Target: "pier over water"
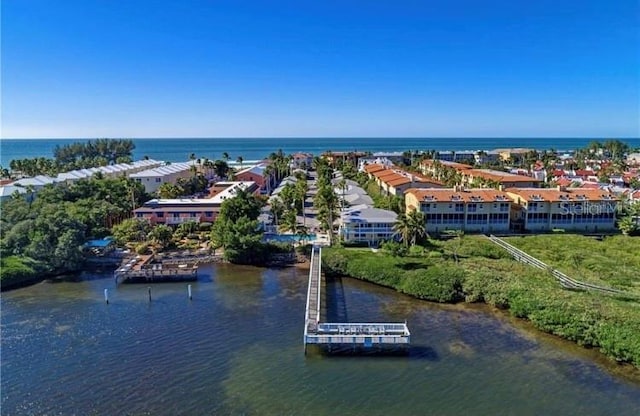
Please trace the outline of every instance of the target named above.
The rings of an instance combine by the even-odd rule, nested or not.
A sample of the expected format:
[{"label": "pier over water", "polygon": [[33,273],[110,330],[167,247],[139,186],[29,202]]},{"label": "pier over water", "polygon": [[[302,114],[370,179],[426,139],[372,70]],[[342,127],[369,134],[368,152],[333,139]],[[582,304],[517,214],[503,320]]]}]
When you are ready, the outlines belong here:
[{"label": "pier over water", "polygon": [[305,351],[308,344],[314,344],[327,347],[350,347],[354,348],[361,347],[367,348],[376,347],[397,347],[408,346],[410,342],[410,333],[406,323],[328,323],[320,322],[321,292],[322,271],[321,266],[322,255],[320,246],[314,245],[312,250],[305,316],[304,341]]}]

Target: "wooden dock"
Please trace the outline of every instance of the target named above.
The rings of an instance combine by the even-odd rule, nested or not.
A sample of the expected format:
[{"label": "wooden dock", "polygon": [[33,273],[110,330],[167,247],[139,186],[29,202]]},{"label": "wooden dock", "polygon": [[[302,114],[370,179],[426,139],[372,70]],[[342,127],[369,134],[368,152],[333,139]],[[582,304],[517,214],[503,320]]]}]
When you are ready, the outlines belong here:
[{"label": "wooden dock", "polygon": [[160,263],[153,263],[153,256],[138,256],[125,260],[121,266],[113,273],[117,283],[144,283],[167,282],[197,281],[198,261],[189,260],[177,261],[163,261]]},{"label": "wooden dock", "polygon": [[410,332],[406,323],[320,323],[321,289],[322,274],[321,269],[321,246],[314,245],[312,250],[305,316],[304,339],[305,354],[309,343],[330,348],[335,347],[367,348],[378,347],[407,347],[410,343]]}]

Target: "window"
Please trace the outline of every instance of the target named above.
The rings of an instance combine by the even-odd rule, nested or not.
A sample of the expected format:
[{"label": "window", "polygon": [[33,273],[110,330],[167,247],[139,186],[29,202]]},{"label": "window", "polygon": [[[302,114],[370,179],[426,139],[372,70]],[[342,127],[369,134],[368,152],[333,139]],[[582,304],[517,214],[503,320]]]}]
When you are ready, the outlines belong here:
[{"label": "window", "polygon": [[205,211],[204,215],[207,217],[211,217],[213,216],[213,212],[211,211]]},{"label": "window", "polygon": [[143,216],[143,214],[138,212],[137,214],[136,212],[136,217],[138,218],[142,218]]},{"label": "window", "polygon": [[467,211],[470,212],[476,212],[477,210],[477,204],[473,203],[471,203],[467,205]]},{"label": "window", "polygon": [[156,178],[155,181],[156,183],[160,183],[162,182],[162,178]]},{"label": "window", "polygon": [[460,203],[456,203],[455,206],[455,212],[464,212],[464,204]]},{"label": "window", "polygon": [[164,216],[164,212],[157,212],[156,214],[157,218],[163,218]]}]

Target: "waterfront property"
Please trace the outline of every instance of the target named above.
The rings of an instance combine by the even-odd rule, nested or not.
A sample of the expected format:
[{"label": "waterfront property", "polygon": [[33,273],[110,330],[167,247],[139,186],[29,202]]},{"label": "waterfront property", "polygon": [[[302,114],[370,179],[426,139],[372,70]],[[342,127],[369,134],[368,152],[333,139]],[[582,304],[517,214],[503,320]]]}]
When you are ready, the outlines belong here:
[{"label": "waterfront property", "polygon": [[459,230],[467,232],[496,233],[509,231],[510,223],[510,212],[511,200],[506,192],[490,189],[464,189],[460,187],[450,189],[409,189],[405,195],[405,203],[407,212],[417,210],[425,214],[427,232],[433,232],[437,233],[450,230]]},{"label": "waterfront property", "polygon": [[583,232],[607,232],[615,230],[615,217],[618,201],[617,197],[607,191],[598,189],[570,188],[559,187],[554,189],[523,188],[511,188],[506,190],[509,196],[514,202],[511,213],[513,225],[516,230],[533,231],[549,231],[555,229],[559,229]]},{"label": "waterfront property", "polygon": [[134,215],[139,218],[143,218],[149,221],[153,225],[158,224],[177,225],[186,222],[214,222],[220,211],[222,204],[225,200],[234,196],[239,189],[252,193],[259,193],[259,188],[255,182],[217,182],[210,190],[209,198],[197,199],[188,198],[176,199],[153,199],[147,202],[141,207],[134,210]]},{"label": "waterfront property", "polygon": [[254,182],[258,185],[260,193],[265,194],[269,194],[272,189],[274,179],[274,175],[267,170],[267,163],[260,163],[253,166],[248,167],[234,174],[234,179],[237,181],[249,182],[250,181]]},{"label": "waterfront property", "polygon": [[354,349],[362,347],[366,348],[379,347],[407,347],[410,342],[410,332],[406,323],[325,323],[320,321],[322,281],[321,258],[321,247],[315,244],[312,249],[305,314],[304,340],[304,349],[306,354],[307,345],[311,344],[326,347],[330,350],[334,347],[349,347]]},{"label": "waterfront property", "polygon": [[393,239],[395,233],[393,228],[397,218],[397,214],[393,211],[375,208],[365,205],[359,205],[350,207],[341,212],[338,222],[338,234],[345,243],[364,243],[370,246],[378,247],[382,242]]}]

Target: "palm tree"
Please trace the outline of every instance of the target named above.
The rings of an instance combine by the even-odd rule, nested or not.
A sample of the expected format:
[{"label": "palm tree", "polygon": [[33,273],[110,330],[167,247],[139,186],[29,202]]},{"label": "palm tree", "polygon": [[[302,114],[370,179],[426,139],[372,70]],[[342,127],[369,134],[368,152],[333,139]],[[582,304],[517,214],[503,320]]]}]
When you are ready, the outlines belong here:
[{"label": "palm tree", "polygon": [[405,246],[408,246],[410,238],[411,232],[411,226],[410,221],[406,214],[402,213],[397,216],[396,222],[393,227],[394,235],[398,237],[402,241]]},{"label": "palm tree", "polygon": [[227,152],[223,152],[222,154],[222,158],[226,163],[230,158],[229,153]]},{"label": "palm tree", "polygon": [[403,213],[399,214],[393,228],[396,235],[400,237],[405,246],[414,245],[416,244],[419,238],[423,238],[427,236],[426,230],[425,217],[424,213],[417,211],[412,211],[408,214]]},{"label": "palm tree", "polygon": [[242,170],[243,166],[243,160],[244,160],[242,156],[238,156],[236,160],[236,162],[240,164],[240,170]]}]

